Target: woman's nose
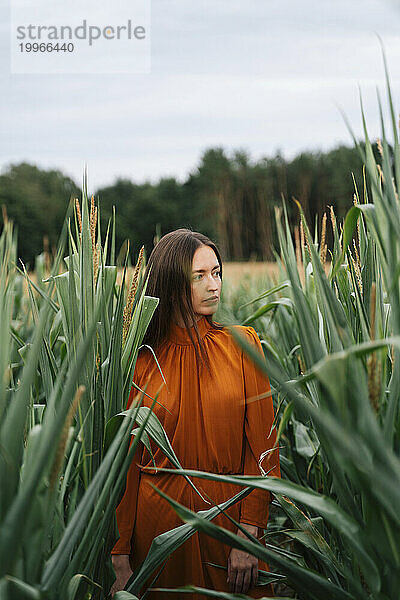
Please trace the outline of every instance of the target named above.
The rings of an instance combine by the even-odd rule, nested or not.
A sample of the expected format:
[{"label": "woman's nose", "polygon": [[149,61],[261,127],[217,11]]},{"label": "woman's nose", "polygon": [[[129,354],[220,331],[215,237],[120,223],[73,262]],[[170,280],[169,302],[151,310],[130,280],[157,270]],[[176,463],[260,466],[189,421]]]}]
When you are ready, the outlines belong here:
[{"label": "woman's nose", "polygon": [[207,286],[209,290],[217,290],[218,288],[218,284],[215,278],[212,274],[210,274],[207,279]]}]

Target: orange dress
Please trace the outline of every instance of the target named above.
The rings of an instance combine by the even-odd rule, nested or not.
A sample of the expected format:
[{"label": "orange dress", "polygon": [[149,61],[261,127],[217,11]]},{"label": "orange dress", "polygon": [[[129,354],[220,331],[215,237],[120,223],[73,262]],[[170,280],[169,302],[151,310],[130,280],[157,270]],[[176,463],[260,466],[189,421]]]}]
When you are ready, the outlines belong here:
[{"label": "orange dress", "polygon": [[[227,329],[214,329],[204,317],[197,324],[209,361],[209,369],[197,360],[194,347],[185,329],[174,325],[167,341],[161,344],[156,354],[167,384],[162,387],[163,380],[152,354],[147,350],[140,350],[134,374],[134,382],[153,398],[161,388],[154,411],[163,426],[181,465],[185,468],[224,474],[239,474],[260,475],[259,456],[275,445],[276,435],[272,427],[274,416],[268,378],[260,372],[238,346]],[[154,537],[183,523],[166,501],[152,489],[151,483],[194,512],[210,508],[181,475],[143,471],[142,467],[154,467],[148,451],[141,445],[128,472],[126,491],[117,509],[117,520],[120,537],[113,550],[113,554],[130,554],[132,568],[136,569],[144,560]],[[203,534],[196,533],[171,555],[153,586],[170,588],[190,584],[228,592],[227,572],[210,564],[226,566],[231,548]],[[246,498],[229,509],[229,513],[236,521],[266,528],[270,498],[269,493],[261,490],[253,490]],[[194,478],[193,482],[197,488],[217,504],[227,500],[243,488],[235,485]],[[279,462],[278,451],[274,450],[262,461],[262,469],[271,475],[279,476]],[[261,343],[252,327],[238,327],[241,333],[262,352]],[[157,467],[173,467],[158,448],[154,447],[154,457]],[[272,591],[263,586],[250,589],[248,595],[255,598],[268,595]],[[224,515],[220,515],[212,521],[234,532],[235,527]],[[145,597],[161,600],[161,593],[151,592]],[[171,594],[167,597],[187,599],[187,594]],[[138,392],[132,388],[128,405]],[[153,403],[145,396],[142,404],[149,406]],[[259,567],[265,570],[268,566],[260,562]],[[195,600],[198,595],[189,595]]]}]

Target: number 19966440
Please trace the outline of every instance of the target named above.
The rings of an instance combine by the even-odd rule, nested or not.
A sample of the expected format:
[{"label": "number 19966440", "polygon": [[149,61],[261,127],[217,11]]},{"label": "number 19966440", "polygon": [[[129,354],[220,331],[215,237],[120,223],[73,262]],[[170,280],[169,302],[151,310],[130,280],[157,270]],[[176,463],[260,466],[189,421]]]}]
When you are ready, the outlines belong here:
[{"label": "number 19966440", "polygon": [[50,43],[36,43],[38,42],[31,43],[29,42],[19,43],[20,51],[23,52],[49,52],[47,53],[56,52],[74,52],[74,46],[73,42],[60,44],[57,42],[56,44]]}]

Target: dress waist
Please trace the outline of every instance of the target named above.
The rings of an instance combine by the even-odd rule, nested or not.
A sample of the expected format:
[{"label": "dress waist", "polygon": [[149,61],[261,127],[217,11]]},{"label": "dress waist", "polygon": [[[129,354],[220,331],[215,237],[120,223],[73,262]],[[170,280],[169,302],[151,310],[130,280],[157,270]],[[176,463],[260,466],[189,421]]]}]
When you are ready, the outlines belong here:
[{"label": "dress waist", "polygon": [[[149,466],[137,465],[142,474],[153,476],[158,475],[156,476],[166,475],[164,476],[177,475],[174,473],[175,469],[171,469],[171,471],[167,471],[161,470],[164,468],[157,468],[153,466]],[[215,475],[228,475],[232,476],[239,475],[243,475],[243,472],[221,471],[212,470],[205,468],[198,467],[192,468],[186,467],[187,470],[194,470],[212,474]]]}]

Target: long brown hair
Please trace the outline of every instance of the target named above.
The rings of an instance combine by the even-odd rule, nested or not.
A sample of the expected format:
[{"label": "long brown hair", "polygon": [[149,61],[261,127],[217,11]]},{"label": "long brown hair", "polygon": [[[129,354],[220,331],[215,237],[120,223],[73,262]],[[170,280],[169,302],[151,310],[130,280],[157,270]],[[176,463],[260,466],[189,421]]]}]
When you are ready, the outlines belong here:
[{"label": "long brown hair", "polygon": [[[145,273],[144,280],[148,280],[146,291],[146,295],[158,297],[160,301],[147,330],[143,343],[148,345],[155,349],[168,337],[173,320],[176,315],[180,315],[190,338],[195,347],[196,355],[203,358],[207,362],[203,345],[196,322],[196,316],[193,309],[191,294],[191,278],[193,257],[197,248],[203,245],[207,245],[215,252],[220,268],[221,280],[222,278],[222,261],[217,247],[206,235],[186,229],[178,229],[163,236],[155,246],[149,258]],[[219,329],[223,326],[212,322],[212,315],[207,315],[206,319],[213,328]],[[200,355],[196,346],[196,341],[200,344]],[[196,340],[194,338],[191,329],[192,323]]]}]

